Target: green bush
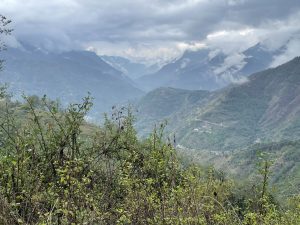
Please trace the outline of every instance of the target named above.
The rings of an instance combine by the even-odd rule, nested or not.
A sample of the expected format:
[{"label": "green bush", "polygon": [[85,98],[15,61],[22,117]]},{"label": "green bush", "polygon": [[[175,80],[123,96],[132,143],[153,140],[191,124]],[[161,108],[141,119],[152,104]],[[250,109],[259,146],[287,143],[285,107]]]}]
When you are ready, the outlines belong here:
[{"label": "green bush", "polygon": [[74,104],[62,111],[58,104],[43,98],[31,97],[23,104],[16,104],[7,99],[1,103],[0,144],[0,224],[7,224],[292,224],[300,224],[300,197],[291,198],[289,209],[282,210],[273,200],[268,190],[269,163],[262,164],[262,184],[246,191],[237,193],[235,181],[226,179],[223,173],[219,173],[212,168],[204,169],[194,165],[182,166],[171,141],[165,142],[163,136],[164,124],[154,130],[151,136],[144,140],[139,140],[133,126],[134,118],[128,108],[114,109],[110,119],[107,115],[105,122],[100,128],[86,123],[84,117],[92,105],[89,97],[84,99],[83,104]]}]

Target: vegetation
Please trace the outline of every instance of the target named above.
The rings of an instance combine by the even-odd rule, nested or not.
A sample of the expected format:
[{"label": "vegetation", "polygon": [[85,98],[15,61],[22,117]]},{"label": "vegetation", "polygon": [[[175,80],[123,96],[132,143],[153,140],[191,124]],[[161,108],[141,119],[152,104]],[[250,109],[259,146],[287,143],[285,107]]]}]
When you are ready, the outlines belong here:
[{"label": "vegetation", "polygon": [[[278,67],[263,71],[249,76],[248,81],[240,84],[232,85],[220,90],[210,92],[210,94],[205,95],[198,91],[188,91],[184,94],[180,91],[166,88],[162,89],[157,89],[147,94],[140,102],[139,107],[142,120],[138,120],[138,129],[143,131],[148,127],[154,125],[148,123],[153,117],[157,122],[167,118],[169,122],[168,131],[176,134],[178,143],[188,148],[211,151],[228,151],[244,149],[257,142],[266,143],[288,140],[294,141],[299,139],[300,129],[300,106],[299,101],[300,97],[299,93],[300,81],[300,57],[296,58]],[[197,100],[187,101],[185,96],[194,96],[190,99],[199,99]],[[174,105],[173,107],[169,107],[171,100]]]},{"label": "vegetation", "polygon": [[10,101],[9,97],[3,96],[1,103],[0,141],[1,145],[0,162],[0,224],[7,224],[300,224],[300,196],[293,196],[287,208],[283,209],[274,201],[268,186],[270,172],[268,162],[263,163],[260,171],[262,182],[251,188],[244,187],[245,191],[238,190],[234,181],[227,179],[225,175],[211,168],[204,169],[194,165],[184,166],[178,158],[171,141],[163,142],[163,125],[154,131],[150,137],[144,140],[139,140],[133,127],[134,119],[129,109],[123,108],[119,110],[114,108],[110,120],[107,115],[103,127],[96,127],[85,122],[84,117],[92,105],[89,96],[80,104],[73,104],[63,111],[56,102],[49,101],[47,98],[25,97],[26,103],[22,104]]},{"label": "vegetation", "polygon": [[136,127],[140,135],[145,136],[149,135],[153,128],[154,124],[163,122],[166,120],[171,120],[173,124],[178,124],[182,119],[181,113],[185,114],[189,110],[196,106],[200,106],[209,95],[211,93],[208,91],[197,90],[195,91],[179,89],[168,87],[163,87],[154,90],[148,93],[142,98],[141,98],[136,106],[139,112],[137,116],[137,120]]},{"label": "vegetation", "polygon": [[178,149],[178,153],[185,164],[190,164],[192,163],[205,166],[215,165],[216,169],[224,171],[233,179],[238,180],[242,183],[246,182],[247,184],[242,185],[256,185],[258,179],[257,168],[257,163],[260,163],[266,160],[271,162],[270,170],[272,171],[271,175],[269,179],[269,184],[272,189],[272,191],[278,201],[281,201],[293,195],[299,194],[300,180],[300,162],[299,157],[300,141],[292,141],[284,140],[284,141],[269,143],[257,143],[244,149],[238,149],[234,151],[217,152],[213,151],[201,151],[193,149]]},{"label": "vegetation", "polygon": [[[8,26],[11,22],[11,20],[9,20],[4,16],[0,14],[0,36],[1,38],[3,34],[4,35],[8,35],[11,34],[12,30],[13,29],[8,28]],[[0,51],[4,50],[6,47],[5,43],[1,41],[2,38],[0,40]],[[3,63],[4,62],[1,58],[0,60],[0,70],[2,69]]]}]

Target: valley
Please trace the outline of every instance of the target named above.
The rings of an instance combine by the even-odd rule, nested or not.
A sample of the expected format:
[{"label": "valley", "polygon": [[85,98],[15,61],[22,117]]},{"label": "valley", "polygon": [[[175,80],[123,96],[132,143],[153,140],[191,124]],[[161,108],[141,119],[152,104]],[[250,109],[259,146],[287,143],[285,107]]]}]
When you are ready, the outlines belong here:
[{"label": "valley", "polygon": [[[243,160],[249,157],[251,146],[269,145],[273,143],[298,142],[300,133],[300,88],[300,61],[298,57],[278,67],[264,70],[271,61],[271,52],[267,52],[260,43],[243,52],[247,57],[244,66],[233,73],[232,68],[228,70],[237,78],[242,76],[244,81],[217,85],[216,81],[221,75],[215,75],[211,69],[221,65],[225,62],[226,56],[221,54],[209,59],[209,51],[203,50],[192,52],[188,51],[180,58],[164,66],[160,69],[156,67],[157,74],[151,74],[151,69],[140,63],[134,63],[127,59],[119,57],[98,56],[92,52],[82,51],[75,51],[56,54],[46,52],[29,45],[24,44],[19,48],[13,48],[3,53],[7,62],[1,76],[1,82],[9,84],[9,90],[14,94],[13,98],[21,99],[21,94],[41,96],[45,94],[50,98],[62,101],[64,107],[73,102],[79,101],[89,93],[94,99],[94,106],[86,118],[92,121],[100,122],[103,114],[113,111],[110,107],[129,106],[136,117],[135,127],[140,138],[148,137],[156,127],[165,126],[164,132],[166,139],[176,139],[177,150],[189,161],[204,165],[211,165],[235,175],[242,173],[244,177],[250,177],[252,173],[243,173],[245,165],[241,164],[237,165],[237,159]],[[200,68],[206,72],[197,71],[196,75],[210,76],[214,81],[213,88],[208,86],[202,90],[183,89],[187,84],[178,80],[178,86],[171,83],[160,83],[161,87],[145,93],[145,87],[139,83],[145,76],[155,80],[158,75],[161,81],[166,77],[172,78],[177,77],[178,65],[185,62],[186,68],[180,66],[183,70]],[[207,82],[199,76],[196,80],[185,78],[194,84]],[[294,170],[299,171],[299,166],[296,162]],[[297,178],[296,187],[300,183]],[[169,84],[172,87],[162,87]],[[284,158],[283,163],[289,163]],[[161,71],[166,71],[164,76]],[[276,154],[271,153],[276,159]],[[259,70],[263,71],[251,74]],[[290,171],[286,170],[284,174]]]}]

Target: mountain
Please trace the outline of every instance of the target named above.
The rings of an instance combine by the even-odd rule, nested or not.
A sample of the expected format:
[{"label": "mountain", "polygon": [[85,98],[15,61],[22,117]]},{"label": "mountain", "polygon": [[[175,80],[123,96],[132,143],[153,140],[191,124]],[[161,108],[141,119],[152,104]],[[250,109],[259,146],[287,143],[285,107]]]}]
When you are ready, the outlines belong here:
[{"label": "mountain", "polygon": [[274,56],[280,54],[281,50],[282,49],[271,51],[269,50],[260,43],[257,43],[257,44],[243,52],[243,54],[245,57],[244,62],[245,60],[245,65],[239,72],[240,74],[245,75],[249,75],[266,69],[270,67],[270,65],[273,60]]},{"label": "mountain", "polygon": [[137,83],[146,90],[151,90],[160,87],[170,87],[186,89],[193,89],[197,90],[202,89],[210,90],[215,89],[219,87],[214,76],[212,76],[213,72],[212,64],[210,64],[209,53],[210,51],[207,49],[202,49],[198,51],[186,51],[181,58],[167,64],[161,68],[158,72],[144,76],[136,80]]},{"label": "mountain", "polygon": [[141,96],[143,92],[136,87],[132,81],[121,72],[117,70],[105,62],[93,52],[83,51],[73,51],[61,53],[52,53],[44,51],[28,45],[24,45],[19,48],[10,48],[4,52],[2,58],[6,59],[5,67],[0,76],[0,82],[9,84],[11,91],[18,97],[23,92],[28,95],[36,95],[41,96],[45,94],[54,99],[59,98],[64,105],[73,102],[79,101],[90,92],[95,99],[94,102],[93,112],[94,116],[98,116],[98,114],[109,110],[112,105],[124,102]]},{"label": "mountain", "polygon": [[108,56],[104,55],[100,57],[107,63],[116,69],[123,72],[125,74],[130,78],[132,79],[136,79],[143,76],[144,75],[156,72],[158,69],[159,71],[159,66],[155,64],[153,65],[148,66],[144,64],[140,63],[133,62],[129,59],[118,56]]},{"label": "mountain", "polygon": [[[210,95],[210,91],[195,91],[187,90],[172,88],[166,88],[162,87],[154,90],[150,92],[139,100],[137,107],[139,114],[138,112],[137,120],[139,121],[137,124],[137,128],[142,135],[147,135],[151,133],[154,125],[159,125],[159,123],[162,123],[172,115],[177,115],[181,112],[193,107],[193,106],[201,104],[203,99]],[[173,122],[177,122],[182,118],[174,116]]]},{"label": "mountain", "polygon": [[[169,120],[168,133],[175,133],[179,144],[187,148],[198,149],[213,151],[226,151],[244,148],[255,143],[266,143],[283,140],[296,140],[300,134],[300,58],[298,57],[291,61],[276,68],[270,69],[250,75],[247,81],[241,84],[236,84],[220,90],[212,92],[208,95],[203,97],[199,97],[199,105],[196,101],[188,106],[167,116]],[[141,116],[150,114],[149,110],[140,111]],[[152,104],[140,109],[152,109],[156,104]],[[157,101],[162,101],[164,97],[156,96]],[[174,93],[173,99],[176,99],[176,93]],[[156,101],[152,99],[149,104]],[[145,96],[144,100],[149,97]]]},{"label": "mountain", "polygon": [[193,90],[213,90],[221,88],[231,83],[240,82],[246,76],[251,74],[268,68],[270,65],[275,55],[279,54],[279,50],[273,51],[269,50],[261,44],[259,43],[243,52],[227,55],[221,52],[214,53],[211,49],[205,48],[195,51],[187,51],[178,59],[164,66],[158,71],[152,74],[146,75],[136,80],[139,85],[146,90],[151,90],[160,87],[172,87]]}]

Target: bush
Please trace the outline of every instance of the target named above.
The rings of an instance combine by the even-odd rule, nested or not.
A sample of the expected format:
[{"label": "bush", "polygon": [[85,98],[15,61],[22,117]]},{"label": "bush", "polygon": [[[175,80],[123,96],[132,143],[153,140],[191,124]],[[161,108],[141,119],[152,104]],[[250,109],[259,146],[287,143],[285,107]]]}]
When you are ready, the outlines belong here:
[{"label": "bush", "polygon": [[164,124],[155,130],[147,140],[138,140],[133,124],[134,118],[128,108],[114,109],[110,119],[106,116],[105,124],[101,128],[86,123],[84,117],[92,105],[89,97],[85,98],[82,104],[74,104],[62,111],[58,104],[43,98],[30,97],[25,104],[14,104],[8,100],[2,107],[3,114],[0,126],[1,131],[0,140],[1,145],[0,160],[0,224],[7,224],[299,224],[300,212],[300,197],[291,198],[290,208],[284,211],[275,204],[267,190],[268,164],[263,164],[262,177],[263,177],[262,188],[253,189],[251,197],[245,193],[235,194],[235,183],[216,171],[212,168],[204,169],[194,165],[183,167],[177,156],[172,142],[163,140]]}]

